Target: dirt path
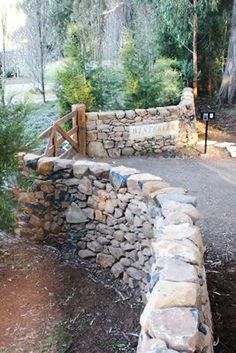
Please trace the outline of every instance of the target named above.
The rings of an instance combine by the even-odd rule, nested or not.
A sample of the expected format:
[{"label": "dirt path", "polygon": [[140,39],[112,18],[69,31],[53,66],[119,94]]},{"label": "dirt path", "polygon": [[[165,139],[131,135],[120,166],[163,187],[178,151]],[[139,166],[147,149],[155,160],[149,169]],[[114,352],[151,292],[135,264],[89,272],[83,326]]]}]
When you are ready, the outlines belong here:
[{"label": "dirt path", "polygon": [[215,353],[235,353],[236,342],[235,307],[236,292],[235,259],[233,252],[235,248],[236,224],[236,161],[230,158],[224,159],[167,159],[151,157],[138,157],[136,158],[120,160],[114,163],[137,168],[142,171],[160,176],[173,185],[186,187],[193,196],[197,196],[198,200],[198,208],[202,215],[199,224],[202,230],[206,247],[206,264],[208,281],[208,285],[210,292],[215,330],[215,337],[218,344],[215,348]]},{"label": "dirt path", "polygon": [[68,260],[67,256],[62,257],[56,249],[22,240],[15,241],[11,238],[0,233],[0,353],[102,353],[135,352],[136,348],[139,330],[139,318],[141,311],[141,305],[138,300],[118,282],[114,282],[109,272],[99,271],[96,266],[88,265],[75,259]]}]

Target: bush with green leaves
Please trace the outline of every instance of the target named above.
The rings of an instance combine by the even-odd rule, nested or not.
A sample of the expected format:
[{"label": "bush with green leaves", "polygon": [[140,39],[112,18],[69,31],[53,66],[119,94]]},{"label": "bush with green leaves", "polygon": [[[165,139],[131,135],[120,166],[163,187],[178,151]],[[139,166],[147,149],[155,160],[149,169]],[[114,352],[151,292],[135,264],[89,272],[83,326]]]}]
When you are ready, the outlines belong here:
[{"label": "bush with green leaves", "polygon": [[0,229],[8,229],[11,227],[14,220],[14,216],[13,207],[15,203],[11,196],[10,189],[10,181],[17,168],[17,153],[29,147],[29,144],[24,137],[24,125],[23,123],[29,111],[27,105],[21,104],[13,105],[15,104],[1,105],[0,106]]},{"label": "bush with green leaves", "polygon": [[177,102],[180,96],[182,87],[181,73],[178,68],[178,63],[174,60],[167,58],[157,58],[151,62],[145,52],[143,51],[138,40],[131,33],[127,32],[124,35],[124,43],[122,52],[123,62],[123,68],[125,80],[124,89],[125,104],[126,108],[145,108],[163,105],[173,104]]},{"label": "bush with green leaves", "polygon": [[93,96],[95,101],[95,110],[115,110],[124,108],[123,85],[123,76],[121,70],[115,69],[111,67],[107,66],[101,66],[94,69],[89,72],[89,78],[91,83]]}]

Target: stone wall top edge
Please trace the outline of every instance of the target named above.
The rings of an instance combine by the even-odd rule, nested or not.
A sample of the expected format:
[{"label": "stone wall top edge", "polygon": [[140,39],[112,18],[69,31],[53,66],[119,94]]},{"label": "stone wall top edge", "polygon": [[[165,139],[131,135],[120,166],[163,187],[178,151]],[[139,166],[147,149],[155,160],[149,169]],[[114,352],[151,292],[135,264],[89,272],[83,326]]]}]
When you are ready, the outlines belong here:
[{"label": "stone wall top edge", "polygon": [[176,108],[180,105],[189,105],[190,103],[194,104],[194,102],[193,89],[189,87],[185,87],[182,92],[182,93],[179,104],[174,105],[170,105],[153,107],[145,108],[134,109],[126,110],[128,109],[121,110],[107,111],[87,112],[86,114],[91,120],[94,119],[118,118],[125,118],[123,117],[127,116],[132,119],[132,115],[140,115],[142,116],[146,111],[146,114],[156,114],[156,110],[162,109],[166,109],[167,110],[175,107]]}]

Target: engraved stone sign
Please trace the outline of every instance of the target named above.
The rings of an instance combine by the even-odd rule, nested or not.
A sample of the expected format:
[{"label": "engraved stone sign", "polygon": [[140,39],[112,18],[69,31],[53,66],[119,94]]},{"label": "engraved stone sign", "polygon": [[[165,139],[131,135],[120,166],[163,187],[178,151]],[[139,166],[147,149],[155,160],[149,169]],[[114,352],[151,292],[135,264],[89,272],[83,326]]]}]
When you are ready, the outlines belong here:
[{"label": "engraved stone sign", "polygon": [[129,136],[131,140],[147,138],[150,138],[158,136],[166,137],[169,136],[174,137],[178,137],[179,129],[179,120],[174,120],[176,121],[166,122],[155,124],[142,125],[130,126],[129,131]]}]

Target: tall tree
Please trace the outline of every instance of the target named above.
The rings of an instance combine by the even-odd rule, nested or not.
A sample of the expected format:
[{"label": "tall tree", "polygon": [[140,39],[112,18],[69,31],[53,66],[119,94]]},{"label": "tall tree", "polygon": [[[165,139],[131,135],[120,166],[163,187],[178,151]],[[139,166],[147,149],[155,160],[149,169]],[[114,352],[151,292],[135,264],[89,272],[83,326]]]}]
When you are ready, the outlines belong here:
[{"label": "tall tree", "polygon": [[52,49],[51,38],[51,30],[49,26],[49,22],[50,14],[48,10],[49,8],[49,0],[23,0],[21,3],[21,7],[27,15],[26,25],[21,34],[25,37],[25,60],[34,81],[38,86],[43,98],[43,102],[46,103],[45,80],[45,71],[46,65],[49,60],[51,53]]},{"label": "tall tree", "polygon": [[221,102],[232,104],[236,102],[236,0],[234,0],[233,7],[232,15],[231,30],[229,41],[228,52],[227,60],[219,93],[219,98]]}]

